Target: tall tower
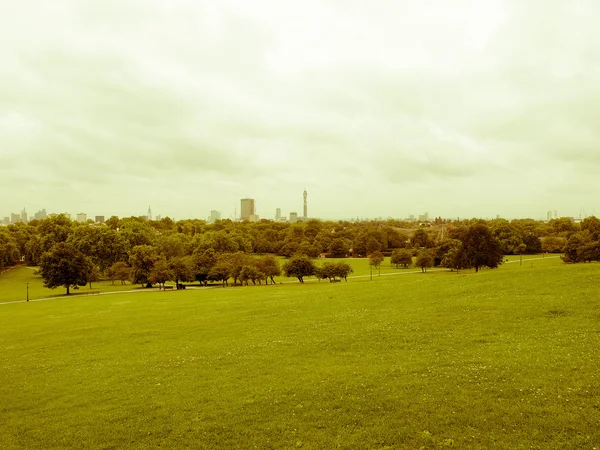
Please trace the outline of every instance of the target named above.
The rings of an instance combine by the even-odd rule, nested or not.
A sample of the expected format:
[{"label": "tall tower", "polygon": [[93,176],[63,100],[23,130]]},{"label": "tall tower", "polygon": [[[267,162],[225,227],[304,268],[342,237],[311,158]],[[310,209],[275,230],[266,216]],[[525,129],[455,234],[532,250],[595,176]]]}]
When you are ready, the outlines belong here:
[{"label": "tall tower", "polygon": [[303,193],[304,204],[303,205],[303,215],[304,219],[307,219],[307,193],[306,188]]},{"label": "tall tower", "polygon": [[149,204],[147,215],[148,220],[151,221],[152,219],[152,215],[150,206]]},{"label": "tall tower", "polygon": [[255,199],[245,198],[241,200],[241,209],[240,220],[245,221],[243,220],[254,221],[255,219]]}]

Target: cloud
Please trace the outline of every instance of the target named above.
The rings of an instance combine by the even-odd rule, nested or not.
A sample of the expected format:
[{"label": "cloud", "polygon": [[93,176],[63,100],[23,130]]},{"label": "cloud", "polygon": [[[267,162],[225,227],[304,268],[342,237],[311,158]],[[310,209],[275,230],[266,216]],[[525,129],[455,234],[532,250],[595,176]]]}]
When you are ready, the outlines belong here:
[{"label": "cloud", "polygon": [[[69,0],[56,4],[31,0],[0,6],[0,143],[0,186],[5,189],[24,178],[39,185],[33,191],[13,193],[5,208],[20,208],[34,195],[50,209],[99,208],[123,215],[151,199],[175,217],[189,213],[188,202],[195,202],[199,217],[251,195],[265,211],[296,202],[303,189],[308,187],[315,216],[389,216],[387,197],[417,186],[420,193],[395,215],[414,213],[417,208],[453,215],[449,205],[465,214],[533,214],[536,210],[572,208],[572,204],[595,204],[592,175],[600,164],[597,106],[600,100],[600,56],[596,50],[600,42],[595,23],[600,7],[591,0],[572,5],[557,1],[434,1],[423,4],[405,1],[351,2],[311,0],[296,4],[262,0],[251,2],[224,0],[215,2],[119,0],[80,2]],[[507,179],[529,180],[530,189],[505,185]],[[557,198],[555,191],[560,183],[570,187]],[[579,179],[586,187],[577,189],[568,179]],[[114,192],[128,193],[116,199]]]}]

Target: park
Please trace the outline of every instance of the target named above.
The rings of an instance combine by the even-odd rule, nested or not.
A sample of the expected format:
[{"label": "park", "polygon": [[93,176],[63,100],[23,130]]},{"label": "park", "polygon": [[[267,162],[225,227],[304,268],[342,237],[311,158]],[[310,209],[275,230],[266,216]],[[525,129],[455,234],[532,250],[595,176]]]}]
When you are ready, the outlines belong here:
[{"label": "park", "polygon": [[[365,258],[352,260],[354,272],[345,283],[318,282],[314,277],[302,283],[280,276],[275,284],[162,291],[98,281],[93,289],[103,295],[86,295],[86,286],[68,297],[44,287],[31,268],[19,267],[0,275],[0,403],[3,431],[0,437],[1,448],[334,448],[597,448],[600,443],[600,299],[597,288],[600,264],[565,264],[560,258],[543,255],[514,255],[494,270],[398,270],[385,261],[375,275]],[[32,301],[24,300],[26,282]]]}]

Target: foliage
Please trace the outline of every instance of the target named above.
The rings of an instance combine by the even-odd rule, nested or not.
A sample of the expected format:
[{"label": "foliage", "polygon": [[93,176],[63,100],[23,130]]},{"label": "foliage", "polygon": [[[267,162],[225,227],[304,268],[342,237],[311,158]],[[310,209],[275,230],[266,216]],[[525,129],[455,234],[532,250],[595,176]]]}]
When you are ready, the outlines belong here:
[{"label": "foliage", "polygon": [[390,263],[395,267],[398,268],[402,266],[407,269],[412,263],[412,253],[410,250],[403,248],[399,249],[393,251],[390,259]]},{"label": "foliage", "polygon": [[305,255],[295,255],[283,264],[283,271],[286,277],[296,277],[302,283],[304,283],[304,277],[312,276],[315,270],[315,266],[311,259]]},{"label": "foliage", "polygon": [[488,226],[483,221],[472,225],[467,229],[462,239],[462,245],[458,254],[457,263],[460,268],[474,268],[477,273],[481,267],[496,268],[502,263],[503,255],[498,240],[494,238]]},{"label": "foliage", "polygon": [[152,283],[150,279],[151,272],[154,267],[155,263],[159,260],[160,256],[156,247],[149,245],[139,245],[132,248],[129,258],[129,264],[131,268],[132,276],[132,283],[145,285],[151,287]]},{"label": "foliage", "polygon": [[421,249],[417,254],[415,262],[415,266],[421,268],[422,272],[426,272],[428,267],[429,268],[434,266],[434,256],[432,250],[428,249]]},{"label": "foliage", "polygon": [[49,251],[44,253],[40,259],[40,273],[43,279],[44,286],[53,289],[57,287],[65,287],[68,296],[72,287],[76,289],[80,286],[85,286],[92,269],[90,267],[92,264],[86,256],[69,243],[62,242],[54,245]]},{"label": "foliage", "polygon": [[272,255],[264,255],[256,259],[256,263],[257,267],[264,275],[267,285],[270,278],[272,284],[275,284],[274,277],[281,275],[281,269],[278,261],[276,257]]}]

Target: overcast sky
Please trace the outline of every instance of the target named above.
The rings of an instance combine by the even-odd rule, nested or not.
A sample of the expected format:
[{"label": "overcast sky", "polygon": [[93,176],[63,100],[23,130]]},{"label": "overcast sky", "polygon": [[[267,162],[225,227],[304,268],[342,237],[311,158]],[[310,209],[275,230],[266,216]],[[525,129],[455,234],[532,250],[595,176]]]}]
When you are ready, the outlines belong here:
[{"label": "overcast sky", "polygon": [[176,218],[206,218],[212,208],[231,218],[243,197],[255,198],[259,216],[273,219],[276,208],[302,213],[302,191],[308,189],[309,216],[327,219],[393,217],[423,214],[446,217],[545,217],[546,211],[556,209],[561,216],[600,215],[600,30],[600,3],[596,0],[367,0],[271,0],[21,0],[0,2],[0,217],[26,207],[29,215],[44,207],[47,211],[127,216],[145,214],[150,204],[154,214]]}]

